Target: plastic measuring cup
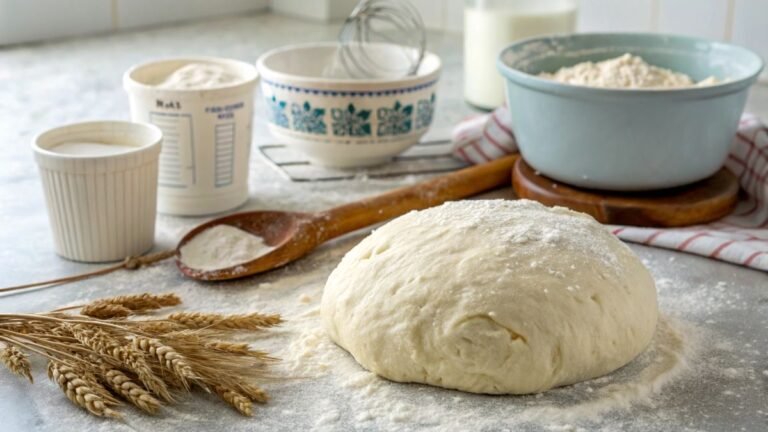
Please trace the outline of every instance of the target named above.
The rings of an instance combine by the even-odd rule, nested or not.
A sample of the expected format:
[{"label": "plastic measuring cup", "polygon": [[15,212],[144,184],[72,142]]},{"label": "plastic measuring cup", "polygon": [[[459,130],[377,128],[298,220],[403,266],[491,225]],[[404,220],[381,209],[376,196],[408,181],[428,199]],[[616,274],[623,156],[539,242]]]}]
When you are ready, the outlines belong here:
[{"label": "plastic measuring cup", "polygon": [[[158,212],[180,215],[201,215],[230,210],[244,203],[248,196],[248,165],[250,154],[255,84],[258,76],[255,66],[244,62],[228,59],[200,57],[161,60],[134,66],[124,74],[123,85],[129,96],[131,117],[134,121],[152,123],[163,131],[163,145],[161,154],[158,196]],[[236,78],[232,82],[209,88],[175,89],[157,87],[179,68],[193,63],[217,65]]]}]

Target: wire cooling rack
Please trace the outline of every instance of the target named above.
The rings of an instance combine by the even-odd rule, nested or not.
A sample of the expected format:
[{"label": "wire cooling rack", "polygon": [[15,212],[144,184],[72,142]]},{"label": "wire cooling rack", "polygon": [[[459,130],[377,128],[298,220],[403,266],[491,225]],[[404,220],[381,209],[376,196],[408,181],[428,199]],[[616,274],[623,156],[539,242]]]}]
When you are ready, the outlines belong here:
[{"label": "wire cooling rack", "polygon": [[437,173],[453,171],[465,167],[467,164],[451,156],[451,142],[447,140],[422,141],[395,158],[389,163],[377,166],[351,169],[330,168],[311,164],[303,154],[283,144],[271,144],[261,145],[257,147],[266,160],[285,176],[293,182],[309,182],[338,181],[365,178],[389,178],[413,175]]}]

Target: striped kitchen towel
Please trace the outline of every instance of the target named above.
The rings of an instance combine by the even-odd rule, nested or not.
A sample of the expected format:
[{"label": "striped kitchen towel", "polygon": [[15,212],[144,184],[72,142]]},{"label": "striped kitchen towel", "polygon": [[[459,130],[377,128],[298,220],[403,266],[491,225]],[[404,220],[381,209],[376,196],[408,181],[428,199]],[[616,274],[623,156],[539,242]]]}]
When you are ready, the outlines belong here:
[{"label": "striped kitchen towel", "polygon": [[[725,166],[738,177],[742,190],[738,204],[732,214],[716,222],[682,228],[659,229],[630,226],[611,226],[612,232],[623,240],[636,243],[696,254],[761,270],[768,271],[768,129],[756,116],[744,114],[732,143],[729,155]],[[509,123],[507,107],[500,107],[489,114],[477,116],[463,121],[453,130],[454,156],[474,164],[486,162],[517,151],[517,144]]]}]

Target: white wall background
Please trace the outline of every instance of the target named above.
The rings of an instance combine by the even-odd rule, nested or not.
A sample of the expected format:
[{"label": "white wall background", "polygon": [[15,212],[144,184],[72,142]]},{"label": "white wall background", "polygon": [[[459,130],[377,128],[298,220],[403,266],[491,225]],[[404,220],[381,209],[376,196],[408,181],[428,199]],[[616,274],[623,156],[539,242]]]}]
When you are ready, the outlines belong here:
[{"label": "white wall background", "polygon": [[5,45],[86,34],[100,33],[153,25],[162,23],[183,21],[215,16],[231,15],[247,11],[266,9],[269,5],[269,0],[0,0],[0,46]]},{"label": "white wall background", "polygon": [[[354,4],[356,0],[0,0],[0,46],[16,43],[93,33],[97,33],[214,16],[228,15],[271,8],[275,11],[311,19],[324,20],[342,18]],[[578,31],[653,31],[696,35],[732,42],[749,47],[768,59],[768,0],[579,0]],[[420,11],[428,28],[460,32],[463,25],[464,0],[411,0]]]}]

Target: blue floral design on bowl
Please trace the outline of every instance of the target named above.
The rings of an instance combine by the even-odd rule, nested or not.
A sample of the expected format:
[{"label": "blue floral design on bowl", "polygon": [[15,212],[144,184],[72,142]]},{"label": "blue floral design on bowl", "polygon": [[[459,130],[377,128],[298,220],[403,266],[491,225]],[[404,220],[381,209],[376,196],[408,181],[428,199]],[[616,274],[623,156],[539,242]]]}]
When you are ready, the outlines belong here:
[{"label": "blue floral design on bowl", "polygon": [[327,128],[324,119],[326,110],[323,108],[313,108],[309,102],[305,102],[301,105],[294,103],[291,106],[291,113],[293,121],[293,129],[296,131],[322,135],[326,133]]},{"label": "blue floral design on bowl", "polygon": [[413,105],[403,105],[397,100],[392,108],[378,108],[377,112],[378,122],[377,135],[382,136],[406,134],[410,132],[412,128],[412,123]]},{"label": "blue floral design on bowl", "polygon": [[370,118],[371,110],[364,110],[366,109],[357,110],[354,104],[350,103],[346,109],[336,108],[331,108],[331,114],[333,121],[333,134],[336,136],[371,136],[371,127]]}]

